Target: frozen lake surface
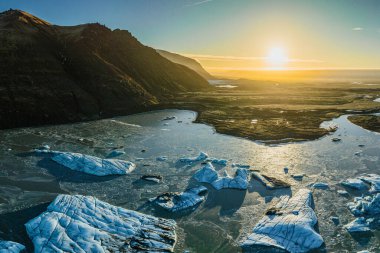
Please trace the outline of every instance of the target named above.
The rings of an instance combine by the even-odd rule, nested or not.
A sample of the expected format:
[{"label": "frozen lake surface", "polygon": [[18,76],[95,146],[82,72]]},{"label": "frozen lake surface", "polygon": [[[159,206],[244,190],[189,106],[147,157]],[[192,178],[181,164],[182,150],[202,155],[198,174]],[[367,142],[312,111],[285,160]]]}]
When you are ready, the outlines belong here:
[{"label": "frozen lake surface", "polygon": [[[361,237],[351,235],[342,227],[355,219],[345,205],[363,192],[343,188],[339,183],[344,179],[353,178],[363,173],[373,173],[380,174],[380,135],[363,129],[349,122],[346,115],[323,125],[338,125],[337,131],[316,141],[270,146],[235,137],[217,134],[211,126],[192,123],[196,116],[196,112],[180,110],[162,110],[116,118],[82,123],[34,128],[25,128],[0,131],[0,239],[19,242],[31,249],[31,243],[26,235],[24,223],[45,211],[48,205],[59,193],[89,195],[114,205],[161,217],[175,219],[178,225],[176,252],[240,252],[239,243],[247,238],[255,225],[262,217],[266,209],[281,196],[294,194],[297,190],[318,182],[323,182],[329,185],[328,189],[312,189],[315,203],[315,211],[319,220],[318,229],[325,242],[325,246],[328,252],[355,252],[366,249],[375,253],[380,247],[380,235],[379,230]],[[228,159],[227,166],[214,164],[215,169],[222,175],[225,169],[232,176],[238,167],[232,167],[233,163],[244,164],[263,173],[291,183],[291,189],[267,190],[259,181],[251,180],[246,191],[229,189],[215,190],[210,184],[204,184],[208,189],[206,200],[192,212],[177,214],[159,210],[147,200],[169,191],[182,192],[190,187],[199,185],[192,177],[202,166],[199,161],[190,165],[177,162],[181,157],[197,157],[202,150],[215,159]],[[136,164],[136,169],[127,175],[98,177],[71,170],[42,155],[36,155],[30,150],[48,144],[52,150],[75,152],[105,158],[115,149],[125,151],[116,158],[130,161]],[[157,174],[163,177],[162,183],[156,183],[139,179],[146,174]],[[340,190],[348,190],[349,196],[343,196],[336,192]],[[338,217],[341,222],[336,226],[330,217]],[[306,174],[303,178],[290,176]],[[333,142],[331,138],[338,138],[342,140]],[[163,156],[167,159],[156,159]]]}]

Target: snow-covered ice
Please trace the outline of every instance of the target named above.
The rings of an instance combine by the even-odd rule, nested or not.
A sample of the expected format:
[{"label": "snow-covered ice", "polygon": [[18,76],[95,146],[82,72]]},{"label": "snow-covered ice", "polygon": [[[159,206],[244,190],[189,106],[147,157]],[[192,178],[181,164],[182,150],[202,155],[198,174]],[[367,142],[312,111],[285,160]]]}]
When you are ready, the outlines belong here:
[{"label": "snow-covered ice", "polygon": [[365,174],[359,177],[358,178],[363,181],[369,184],[370,184],[370,188],[369,192],[372,193],[376,193],[380,192],[380,175],[374,174]]},{"label": "snow-covered ice", "polygon": [[18,253],[24,250],[25,250],[25,246],[20,244],[16,242],[8,241],[0,241],[0,253]]},{"label": "snow-covered ice", "polygon": [[165,193],[157,197],[150,199],[151,202],[171,212],[177,212],[187,210],[195,207],[199,204],[205,200],[204,196],[200,195],[207,191],[207,188],[203,186],[199,186],[197,187],[191,188],[181,193],[172,193],[174,192]]},{"label": "snow-covered ice", "polygon": [[349,202],[347,205],[350,211],[356,216],[368,214],[373,215],[380,214],[380,193],[378,193],[372,196],[356,197],[353,202]]},{"label": "snow-covered ice", "polygon": [[48,206],[47,211],[25,224],[27,232],[34,244],[35,252],[71,252],[75,253],[98,252],[172,252],[176,241],[175,229],[176,225],[175,221],[155,217],[137,212],[114,206],[93,197],[77,195],[73,196],[67,195],[60,195]]},{"label": "snow-covered ice", "polygon": [[255,249],[266,248],[275,248],[289,252],[296,253],[308,252],[310,250],[319,248],[323,243],[323,238],[313,229],[317,223],[317,217],[312,208],[313,200],[311,191],[307,189],[301,189],[292,197],[286,196],[282,196],[277,204],[272,208],[267,211],[267,213],[258,223],[253,229],[253,233],[249,235],[247,239],[241,244],[243,251],[255,252]]},{"label": "snow-covered ice", "polygon": [[135,169],[135,164],[131,162],[123,160],[115,159],[104,159],[97,157],[78,153],[64,152],[53,151],[51,159],[60,164],[73,170],[83,172],[89,174],[98,176],[115,175],[122,175],[127,174],[131,172]]},{"label": "snow-covered ice", "polygon": [[249,178],[249,174],[247,170],[243,168],[237,168],[236,172],[234,177],[232,177],[226,173],[226,176],[222,177],[220,177],[216,180],[211,183],[214,188],[218,190],[223,189],[235,189],[246,190],[248,187]]},{"label": "snow-covered ice", "polygon": [[208,163],[195,173],[193,177],[199,182],[204,183],[210,183],[210,184],[214,181],[218,179],[218,174],[211,163]]},{"label": "snow-covered ice", "polygon": [[234,177],[231,177],[226,171],[224,177],[219,176],[217,172],[214,168],[211,163],[208,163],[195,173],[193,177],[199,182],[203,183],[207,183],[211,184],[214,188],[218,190],[223,189],[240,189],[244,190],[248,188],[249,174],[246,169],[240,168],[237,169]]}]

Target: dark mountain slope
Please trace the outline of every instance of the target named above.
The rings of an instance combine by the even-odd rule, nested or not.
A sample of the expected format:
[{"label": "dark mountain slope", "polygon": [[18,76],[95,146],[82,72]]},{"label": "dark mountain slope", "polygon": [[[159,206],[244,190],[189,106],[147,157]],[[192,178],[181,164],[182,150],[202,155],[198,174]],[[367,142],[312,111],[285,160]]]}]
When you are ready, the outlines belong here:
[{"label": "dark mountain slope", "polygon": [[153,49],[143,45],[127,31],[111,30],[99,24],[89,24],[70,27],[55,26],[24,12],[16,10],[10,10],[0,14],[0,128],[4,128],[49,123],[62,123],[129,113],[145,110],[150,106],[173,96],[178,92],[191,91],[208,88],[208,82],[193,71],[183,66],[173,63],[161,56]]},{"label": "dark mountain slope", "polygon": [[204,78],[207,79],[214,79],[214,77],[207,72],[202,66],[200,63],[193,59],[182,55],[170,52],[163,50],[157,50],[158,53],[169,60],[175,63],[183,65],[195,71]]}]

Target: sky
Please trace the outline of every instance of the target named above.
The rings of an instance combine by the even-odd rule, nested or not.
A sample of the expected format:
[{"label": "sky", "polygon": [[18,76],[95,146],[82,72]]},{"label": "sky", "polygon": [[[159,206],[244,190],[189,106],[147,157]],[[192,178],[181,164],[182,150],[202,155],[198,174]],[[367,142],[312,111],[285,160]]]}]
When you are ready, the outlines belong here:
[{"label": "sky", "polygon": [[145,45],[182,54],[195,58],[209,71],[262,69],[345,68],[380,68],[380,0],[182,0],[47,0],[0,0],[0,12],[10,8],[21,9],[55,24],[62,25],[73,25],[91,22],[98,22],[114,29],[118,28],[128,30]]}]

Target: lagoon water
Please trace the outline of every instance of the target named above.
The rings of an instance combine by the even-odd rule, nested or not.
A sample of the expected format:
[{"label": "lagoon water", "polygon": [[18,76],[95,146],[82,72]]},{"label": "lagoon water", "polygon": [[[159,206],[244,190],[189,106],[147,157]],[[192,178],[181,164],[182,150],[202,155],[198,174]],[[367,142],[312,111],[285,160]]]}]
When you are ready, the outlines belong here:
[{"label": "lagoon water", "polygon": [[[239,138],[218,134],[210,126],[192,123],[196,116],[196,112],[180,110],[162,110],[116,118],[73,124],[32,128],[24,128],[0,131],[0,239],[11,240],[25,244],[30,250],[32,245],[25,232],[24,223],[44,211],[48,203],[61,193],[91,195],[109,203],[145,213],[174,219],[178,222],[176,252],[240,252],[239,242],[245,239],[267,208],[281,195],[290,195],[299,189],[316,182],[327,182],[330,186],[328,190],[313,189],[316,213],[319,219],[318,229],[325,241],[326,252],[355,252],[366,249],[372,252],[379,252],[380,244],[380,231],[364,236],[352,236],[342,226],[354,219],[346,207],[346,203],[362,193],[349,190],[350,197],[341,197],[336,191],[344,188],[338,184],[341,180],[364,173],[380,173],[380,135],[363,129],[349,122],[346,115],[329,122],[338,125],[338,131],[319,140],[270,146]],[[201,150],[213,157],[230,161],[226,167],[216,166],[217,171],[226,170],[233,173],[232,163],[248,164],[264,173],[290,182],[293,186],[288,190],[267,190],[257,181],[251,180],[247,191],[231,190],[217,191],[208,186],[209,190],[206,200],[194,212],[174,215],[155,209],[147,200],[167,191],[182,191],[197,184],[191,177],[202,165],[198,163],[191,166],[177,162],[181,157],[198,155]],[[42,156],[37,156],[30,150],[48,144],[53,150],[77,152],[105,158],[115,147],[127,152],[118,158],[136,162],[137,168],[131,174],[123,176],[99,177],[87,175],[67,169]],[[140,180],[143,174],[160,174],[164,178],[162,183],[156,184]],[[292,179],[291,174],[306,174],[302,181]],[[336,216],[340,218],[340,225],[335,225],[329,217]],[[168,156],[167,161],[156,161],[158,156]],[[162,119],[176,115],[176,119],[162,121]],[[333,137],[341,138],[338,142],[331,142]],[[289,169],[288,174],[284,172],[285,167]]]}]

